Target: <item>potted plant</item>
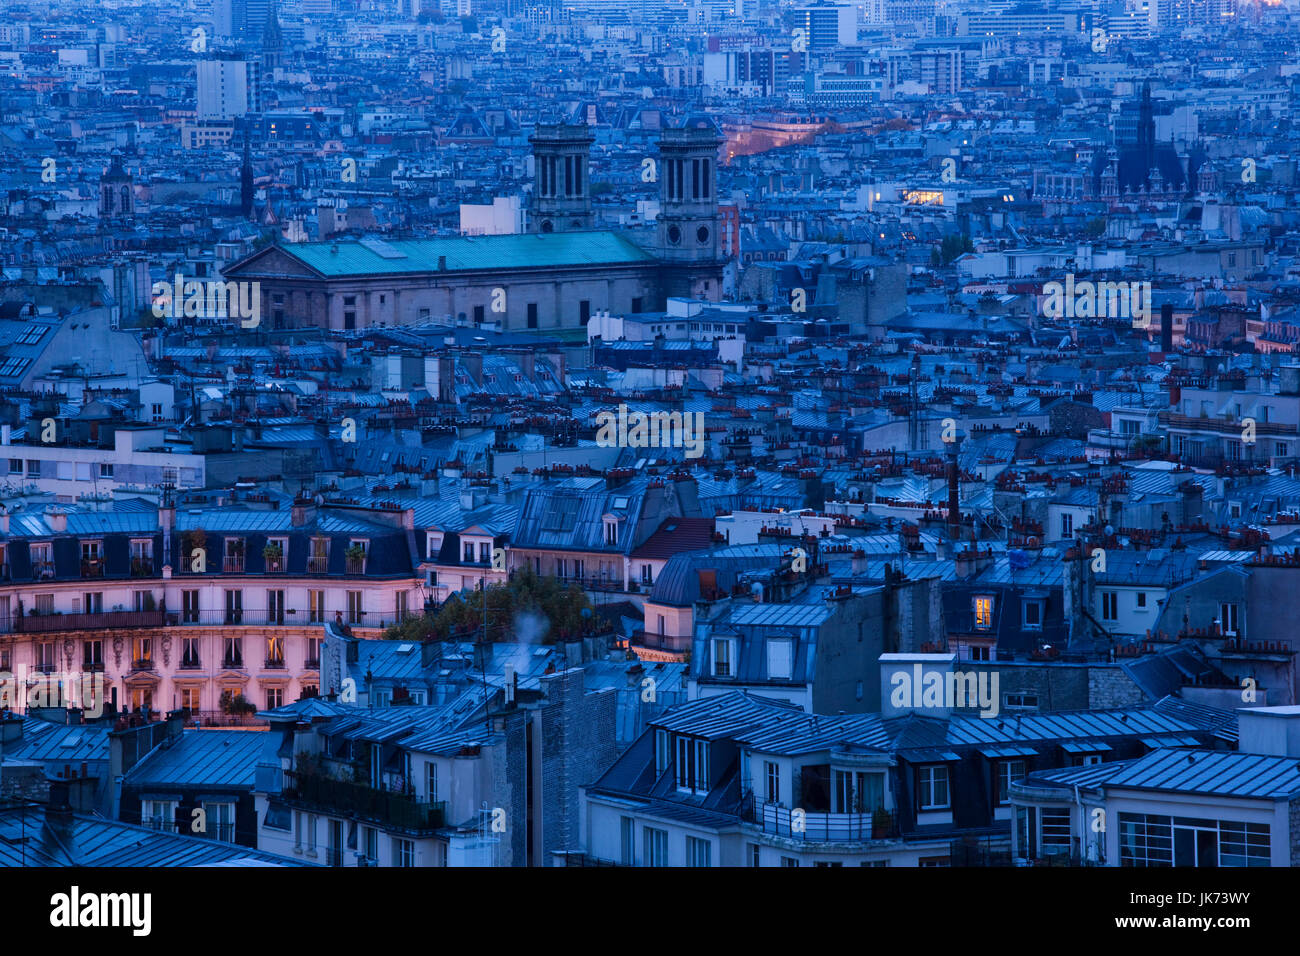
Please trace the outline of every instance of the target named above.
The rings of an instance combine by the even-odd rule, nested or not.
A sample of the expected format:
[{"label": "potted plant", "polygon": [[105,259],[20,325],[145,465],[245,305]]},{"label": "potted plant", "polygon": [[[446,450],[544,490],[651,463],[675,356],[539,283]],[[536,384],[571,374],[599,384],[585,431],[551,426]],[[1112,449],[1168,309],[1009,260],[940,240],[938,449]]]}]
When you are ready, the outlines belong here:
[{"label": "potted plant", "polygon": [[268,542],[263,548],[262,553],[268,570],[275,571],[281,570],[281,564],[283,556],[283,547],[277,542]]},{"label": "potted plant", "polygon": [[875,810],[872,817],[873,831],[873,838],[877,839],[887,837],[891,835],[893,827],[893,815],[882,807]]},{"label": "potted plant", "polygon": [[366,557],[366,550],[364,546],[360,544],[352,544],[346,549],[345,554],[347,565],[347,569],[349,573],[360,573],[364,571],[364,564]]}]

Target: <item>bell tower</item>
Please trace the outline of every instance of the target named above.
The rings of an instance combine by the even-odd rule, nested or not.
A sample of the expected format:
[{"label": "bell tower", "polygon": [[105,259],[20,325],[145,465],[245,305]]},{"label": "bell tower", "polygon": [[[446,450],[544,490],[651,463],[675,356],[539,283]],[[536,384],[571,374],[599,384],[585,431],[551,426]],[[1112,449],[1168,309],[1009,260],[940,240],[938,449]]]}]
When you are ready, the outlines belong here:
[{"label": "bell tower", "polygon": [[721,296],[720,221],[716,188],[716,166],[719,147],[723,141],[711,123],[703,122],[679,128],[664,129],[660,137],[658,178],[661,185],[661,206],[658,222],[658,255],[664,264],[665,294],[717,301]]},{"label": "bell tower", "polygon": [[586,125],[553,124],[545,125],[539,124],[529,140],[533,147],[535,168],[529,232],[546,233],[588,230],[592,228],[592,213],[589,176],[589,155],[594,136]]}]

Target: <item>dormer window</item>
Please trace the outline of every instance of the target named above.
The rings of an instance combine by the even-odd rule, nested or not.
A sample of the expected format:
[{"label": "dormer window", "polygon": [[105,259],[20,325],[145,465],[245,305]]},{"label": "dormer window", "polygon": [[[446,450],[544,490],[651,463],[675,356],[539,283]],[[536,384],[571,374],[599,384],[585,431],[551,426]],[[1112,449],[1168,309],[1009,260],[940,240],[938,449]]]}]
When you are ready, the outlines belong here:
[{"label": "dormer window", "polygon": [[735,640],[728,638],[715,638],[713,642],[712,677],[735,677]]},{"label": "dormer window", "polygon": [[992,596],[978,596],[973,599],[974,626],[978,629],[985,630],[991,628],[992,620],[993,600]]},{"label": "dormer window", "polygon": [[619,536],[618,519],[607,517],[604,522],[604,538],[606,546],[614,547],[619,544]]},{"label": "dormer window", "polygon": [[679,735],[676,739],[675,779],[677,790],[697,794],[706,794],[709,789],[709,781],[708,742]]},{"label": "dormer window", "polygon": [[767,664],[768,679],[787,680],[794,678],[794,640],[789,638],[768,638],[766,642]]}]

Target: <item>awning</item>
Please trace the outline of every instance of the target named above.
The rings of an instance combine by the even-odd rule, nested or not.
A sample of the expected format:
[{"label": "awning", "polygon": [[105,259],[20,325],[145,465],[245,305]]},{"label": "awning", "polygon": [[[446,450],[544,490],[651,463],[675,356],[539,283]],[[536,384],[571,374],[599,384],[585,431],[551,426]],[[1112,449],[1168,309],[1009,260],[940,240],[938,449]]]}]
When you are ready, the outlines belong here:
[{"label": "awning", "polygon": [[1108,744],[1098,741],[1086,742],[1067,742],[1062,744],[1062,749],[1069,753],[1091,753],[1112,751],[1113,748]]},{"label": "awning", "polygon": [[910,763],[936,763],[961,760],[960,755],[951,751],[939,750],[917,750],[899,754],[903,759]]},{"label": "awning", "polygon": [[1037,755],[1038,751],[1029,747],[1010,745],[992,746],[980,748],[979,752],[984,756],[990,758],[999,758]]}]

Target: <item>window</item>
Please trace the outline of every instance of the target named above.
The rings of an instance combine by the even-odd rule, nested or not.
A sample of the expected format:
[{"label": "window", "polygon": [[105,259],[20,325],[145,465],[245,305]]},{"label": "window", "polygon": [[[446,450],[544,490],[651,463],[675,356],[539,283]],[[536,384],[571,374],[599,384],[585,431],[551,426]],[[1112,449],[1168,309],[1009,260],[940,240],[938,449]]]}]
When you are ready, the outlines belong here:
[{"label": "window", "polygon": [[677,736],[676,741],[675,781],[678,789],[695,793],[706,793],[709,788],[708,742],[683,736]]},{"label": "window", "polygon": [[224,651],[223,666],[228,667],[243,667],[242,652],[242,638],[235,636],[227,636],[224,640]]},{"label": "window", "polygon": [[671,761],[670,739],[668,731],[663,730],[656,730],[656,776],[665,772]]},{"label": "window", "polygon": [[1041,630],[1043,626],[1043,602],[1036,600],[1028,600],[1023,606],[1023,627],[1027,630]]},{"label": "window", "polygon": [[838,813],[871,813],[879,809],[883,809],[884,775],[878,773],[832,769],[831,812]]},{"label": "window", "polygon": [[648,586],[653,584],[652,574],[653,572],[652,565],[647,563],[641,565],[641,583]]},{"label": "window", "polygon": [[1004,695],[1003,700],[1004,709],[1021,710],[1034,710],[1038,709],[1039,704],[1037,695],[1024,694],[1018,693],[1009,693]]},{"label": "window", "polygon": [[226,802],[215,803],[206,802],[202,803],[206,814],[207,833],[211,838],[224,842],[233,842],[235,837],[234,804]]},{"label": "window", "polygon": [[761,854],[759,845],[752,843],[747,844],[749,866],[757,868],[761,866]]},{"label": "window", "polygon": [[786,638],[773,639],[769,638],[766,643],[768,679],[788,680],[794,677],[794,640]]},{"label": "window", "polygon": [[644,849],[644,864],[648,867],[664,867],[668,865],[667,860],[668,835],[666,830],[647,827],[643,829]]},{"label": "window", "polygon": [[172,832],[176,831],[175,816],[176,802],[163,800],[143,800],[141,811],[141,825],[154,830]]},{"label": "window", "polygon": [[1002,806],[1010,805],[1010,788],[1012,784],[1023,779],[1026,774],[1026,766],[1024,760],[1005,760],[999,762],[997,766],[997,805]]},{"label": "window", "polygon": [[266,709],[273,710],[283,706],[284,701],[283,699],[284,693],[283,688],[277,687],[268,687],[265,692],[266,698]]},{"label": "window", "polygon": [[618,546],[618,521],[611,519],[605,521],[604,529],[605,533],[605,544],[608,546]]},{"label": "window", "polygon": [[775,804],[780,802],[780,767],[776,762],[764,760],[766,802]]},{"label": "window", "polygon": [[283,625],[285,618],[285,591],[281,589],[267,589],[267,624]]},{"label": "window", "polygon": [[983,645],[975,645],[963,645],[966,652],[966,659],[974,661],[986,661],[990,660],[990,647]]},{"label": "window", "polygon": [[309,619],[311,623],[323,623],[325,620],[325,592],[322,590],[308,590],[309,610]]},{"label": "window", "polygon": [[394,837],[393,842],[393,865],[397,867],[414,867],[414,841]]},{"label": "window", "polygon": [[634,819],[629,817],[620,817],[620,862],[625,866],[635,866],[634,851]]},{"label": "window", "polygon": [[688,836],[686,840],[686,849],[687,865],[691,867],[709,867],[711,863],[711,842],[704,839]]},{"label": "window", "polygon": [[347,603],[348,623],[353,624],[360,624],[364,613],[362,606],[362,591],[347,591]]},{"label": "window", "polygon": [[1073,527],[1073,515],[1070,513],[1061,513],[1061,538],[1067,538],[1072,535]]},{"label": "window", "polygon": [[719,638],[713,640],[713,677],[729,677],[734,676],[732,659],[734,651],[734,640]]},{"label": "window", "polygon": [[1119,813],[1119,845],[1121,866],[1172,866],[1172,830],[1170,817],[1127,813]]},{"label": "window", "polygon": [[182,598],[182,623],[199,623],[199,591],[195,589],[193,590],[182,590],[181,594]]},{"label": "window", "polygon": [[1219,865],[1226,867],[1270,867],[1270,825],[1224,821],[1219,821]]},{"label": "window", "polygon": [[99,478],[108,478],[110,479],[114,477],[114,463],[99,463]]},{"label": "window", "polygon": [[182,708],[188,711],[192,714],[195,714],[202,710],[200,704],[201,696],[201,692],[199,687],[191,686],[189,687],[182,687],[180,693],[180,703]]},{"label": "window", "polygon": [[1238,605],[1234,603],[1221,603],[1218,623],[1222,633],[1229,636],[1238,636],[1239,630]]},{"label": "window", "polygon": [[102,670],[104,665],[103,654],[103,639],[89,639],[84,642],[83,649],[84,656],[83,661],[86,670]]},{"label": "window", "polygon": [[1136,592],[1136,606],[1139,608],[1145,608],[1147,604],[1147,596],[1146,592]]},{"label": "window", "polygon": [[1117,602],[1117,593],[1112,591],[1106,591],[1101,593],[1102,603],[1102,621],[1117,621],[1118,617]]},{"label": "window", "polygon": [[989,629],[992,625],[992,610],[993,600],[991,596],[980,596],[974,598],[974,626],[978,629]]},{"label": "window", "polygon": [[1042,808],[1040,812],[1040,846],[1042,855],[1047,856],[1070,853],[1071,844],[1070,810],[1061,808]]},{"label": "window", "polygon": [[364,846],[364,853],[368,863],[371,865],[378,865],[379,859],[379,853],[378,849],[379,841],[379,831],[373,827],[366,827],[363,832]]},{"label": "window", "polygon": [[537,303],[527,303],[527,328],[532,329],[538,328],[538,307]]},{"label": "window", "polygon": [[39,460],[27,460],[27,471],[28,477],[41,477],[42,469],[42,462]]},{"label": "window", "polygon": [[242,623],[242,590],[232,589],[225,590],[226,614],[226,624],[237,624]]},{"label": "window", "polygon": [[944,765],[928,765],[918,769],[918,793],[919,809],[924,810],[946,809],[950,807],[948,766]]}]

